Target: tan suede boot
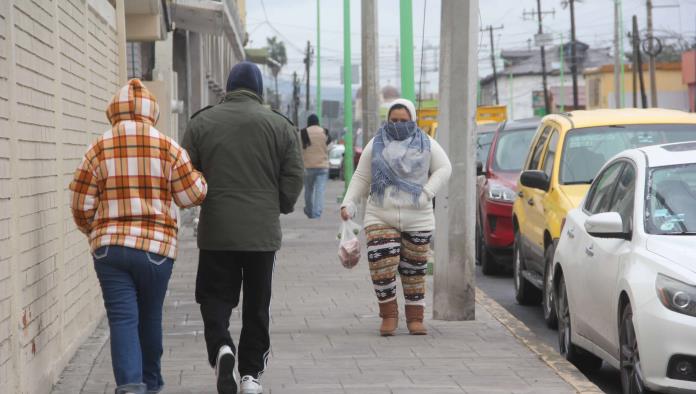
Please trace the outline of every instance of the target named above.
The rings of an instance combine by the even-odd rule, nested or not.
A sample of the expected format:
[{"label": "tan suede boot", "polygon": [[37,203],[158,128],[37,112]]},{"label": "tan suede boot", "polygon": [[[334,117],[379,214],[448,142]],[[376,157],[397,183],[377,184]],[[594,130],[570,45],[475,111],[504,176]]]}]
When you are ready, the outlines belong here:
[{"label": "tan suede boot", "polygon": [[427,328],[423,325],[424,313],[424,307],[419,305],[406,305],[405,310],[406,317],[408,330],[411,335],[427,335]]},{"label": "tan suede boot", "polygon": [[382,319],[382,323],[380,327],[380,336],[393,336],[396,329],[398,325],[398,306],[396,300],[393,300],[385,303],[379,303],[380,314],[379,314]]}]

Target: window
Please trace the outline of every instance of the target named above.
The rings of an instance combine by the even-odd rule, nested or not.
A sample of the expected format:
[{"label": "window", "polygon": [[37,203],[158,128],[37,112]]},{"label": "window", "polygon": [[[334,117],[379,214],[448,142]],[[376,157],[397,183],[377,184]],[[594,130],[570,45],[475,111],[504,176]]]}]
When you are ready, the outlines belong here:
[{"label": "window", "polygon": [[542,152],[549,135],[550,131],[550,127],[546,127],[543,131],[536,144],[532,152],[531,159],[527,168],[529,170],[534,170],[538,169],[538,167]]},{"label": "window", "polygon": [[669,235],[678,234],[696,234],[696,164],[683,164],[685,165],[651,168],[647,182],[647,188],[645,222],[646,231],[651,234]]},{"label": "window", "polygon": [[631,231],[632,227],[634,200],[635,182],[636,172],[632,164],[626,164],[622,174],[619,178],[614,193],[613,201],[608,210],[610,212],[615,212],[619,213],[622,219],[624,232],[628,232]]},{"label": "window", "polygon": [[611,200],[613,196],[613,192],[622,170],[624,163],[622,162],[617,162],[606,169],[601,173],[590,189],[585,206],[585,210],[590,214],[594,214],[607,212],[610,206]]},{"label": "window", "polygon": [[557,148],[559,136],[558,131],[554,130],[551,136],[546,155],[544,161],[543,170],[550,180],[552,176],[553,166],[555,160],[555,156]]},{"label": "window", "polygon": [[519,172],[523,168],[525,155],[529,151],[529,147],[532,139],[537,129],[522,129],[524,130],[506,131],[502,131],[499,135],[496,146],[492,164],[493,169],[497,171]]}]

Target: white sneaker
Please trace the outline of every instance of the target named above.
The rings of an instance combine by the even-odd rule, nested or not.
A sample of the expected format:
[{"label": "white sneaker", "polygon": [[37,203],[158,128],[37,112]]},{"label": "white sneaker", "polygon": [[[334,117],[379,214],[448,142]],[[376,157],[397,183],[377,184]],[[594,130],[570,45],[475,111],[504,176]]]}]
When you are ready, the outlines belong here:
[{"label": "white sneaker", "polygon": [[217,388],[219,394],[237,394],[237,381],[235,369],[235,356],[231,349],[228,345],[224,345],[219,350],[216,362],[215,371],[217,379]]},{"label": "white sneaker", "polygon": [[263,389],[261,385],[259,380],[254,378],[250,375],[242,376],[241,383],[240,394],[263,394]]}]

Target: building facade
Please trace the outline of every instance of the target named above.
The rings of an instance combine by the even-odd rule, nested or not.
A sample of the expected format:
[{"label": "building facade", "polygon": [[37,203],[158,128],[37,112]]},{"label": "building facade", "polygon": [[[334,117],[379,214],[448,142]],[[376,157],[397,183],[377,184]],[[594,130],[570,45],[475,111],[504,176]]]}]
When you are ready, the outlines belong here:
[{"label": "building facade", "polygon": [[[176,139],[191,113],[221,98],[229,67],[244,58],[243,46],[245,41],[244,0],[171,0],[0,0],[0,393],[25,394],[49,393],[67,362],[104,317],[103,302],[85,237],[74,226],[69,206],[69,182],[88,145],[111,127],[105,116],[105,109],[114,92],[130,77],[142,77],[158,99],[162,113],[157,128]],[[187,12],[194,15],[183,21]]]}]

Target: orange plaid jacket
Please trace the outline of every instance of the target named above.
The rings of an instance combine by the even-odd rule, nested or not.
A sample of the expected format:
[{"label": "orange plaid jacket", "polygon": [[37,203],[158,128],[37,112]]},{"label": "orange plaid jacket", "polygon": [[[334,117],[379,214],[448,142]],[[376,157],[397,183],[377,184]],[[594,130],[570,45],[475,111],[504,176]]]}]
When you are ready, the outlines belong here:
[{"label": "orange plaid jacket", "polygon": [[159,116],[159,109],[156,101],[140,80],[134,79],[116,93],[105,112],[113,127],[89,147],[70,184],[72,194],[71,207],[75,223],[82,232],[88,235],[92,252],[101,246],[114,245],[129,247],[176,259],[177,251],[178,211],[172,202],[181,207],[191,207],[202,203],[207,193],[207,185],[202,174],[193,169],[187,152],[174,141],[157,130],[154,126]]}]

